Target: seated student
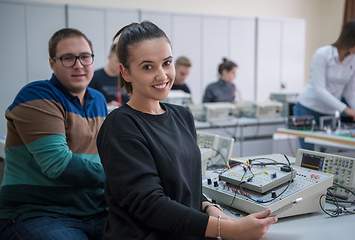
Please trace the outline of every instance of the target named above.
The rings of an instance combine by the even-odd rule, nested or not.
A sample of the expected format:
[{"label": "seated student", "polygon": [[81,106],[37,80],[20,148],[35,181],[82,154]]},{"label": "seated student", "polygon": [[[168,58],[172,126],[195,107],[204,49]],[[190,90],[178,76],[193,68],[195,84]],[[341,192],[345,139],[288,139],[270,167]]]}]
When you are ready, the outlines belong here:
[{"label": "seated student", "polygon": [[0,239],[11,239],[62,240],[66,239],[87,240],[98,240],[102,238],[103,227],[107,216],[106,203],[104,196],[104,186],[105,176],[96,147],[96,137],[100,127],[107,114],[106,101],[101,93],[93,89],[87,87],[94,73],[94,58],[92,44],[83,33],[75,29],[65,28],[56,32],[49,41],[49,62],[53,73],[51,79],[32,82],[23,87],[6,111],[5,116],[7,120],[7,134],[5,148],[5,171],[0,193]]},{"label": "seated student", "polygon": [[230,102],[241,101],[240,93],[233,83],[236,76],[237,66],[234,62],[230,61],[223,57],[223,63],[219,65],[218,71],[220,75],[220,79],[218,81],[207,86],[203,99],[203,102]]},{"label": "seated student", "polygon": [[[171,43],[163,31],[151,22],[145,21],[139,24],[133,23],[124,27],[118,31],[114,39],[118,39],[118,51],[120,62],[120,70],[119,85],[124,87],[131,96],[130,100],[122,106],[112,111],[105,121],[98,135],[97,143],[100,156],[106,175],[105,194],[109,207],[109,216],[105,226],[103,240],[119,239],[154,240],[170,239],[179,240],[194,240],[217,236],[230,239],[261,239],[269,228],[271,224],[277,221],[277,217],[268,217],[270,210],[249,215],[241,219],[235,219],[225,214],[217,207],[209,203],[202,193],[201,153],[197,143],[197,136],[193,117],[190,111],[182,106],[160,102],[168,96],[174,79],[175,73]],[[216,230],[219,224],[221,231]]]},{"label": "seated student", "polygon": [[89,87],[93,88],[101,92],[105,97],[108,106],[120,106],[128,101],[129,97],[124,89],[119,89],[118,86],[119,63],[115,52],[116,46],[114,43],[111,47],[110,53],[108,57],[108,63],[104,68],[96,70],[92,79],[89,85]]},{"label": "seated student", "polygon": [[187,93],[191,93],[189,88],[188,87],[185,83],[185,81],[190,72],[191,66],[191,61],[186,57],[182,56],[178,58],[175,63],[175,77],[173,85],[171,89],[172,90],[181,90]]}]

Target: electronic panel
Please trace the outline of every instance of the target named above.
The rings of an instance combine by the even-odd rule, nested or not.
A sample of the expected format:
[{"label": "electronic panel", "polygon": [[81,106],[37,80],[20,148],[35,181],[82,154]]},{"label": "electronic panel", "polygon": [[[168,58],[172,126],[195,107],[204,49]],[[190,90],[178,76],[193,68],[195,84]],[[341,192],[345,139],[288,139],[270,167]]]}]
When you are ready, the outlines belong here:
[{"label": "electronic panel", "polygon": [[[241,185],[230,177],[225,177],[230,170],[224,170],[218,178],[203,180],[203,193],[211,199],[223,204],[248,213],[253,213],[263,211],[269,208],[273,211],[298,198],[302,198],[304,200],[292,208],[278,215],[278,217],[285,217],[307,213],[315,212],[321,210],[320,205],[320,197],[325,194],[328,187],[332,186],[333,180],[333,175],[326,173],[297,166],[292,166],[292,181],[290,172],[285,172],[285,168],[278,167],[275,165],[264,165],[263,172],[259,174],[259,172],[254,166],[251,170],[256,174],[254,177],[259,184],[269,189],[266,191],[257,191],[247,188],[247,180]],[[274,174],[283,178],[283,180],[276,184],[272,180]],[[231,168],[243,168],[242,165]],[[322,198],[321,203],[324,204],[324,198]],[[240,178],[238,174],[235,178]],[[258,158],[262,161],[262,157]],[[256,179],[257,175],[259,179]]]},{"label": "electronic panel", "polygon": [[199,147],[202,148],[209,148],[213,150],[213,156],[209,165],[224,165],[228,162],[227,161],[231,156],[233,148],[234,143],[234,139],[232,138],[224,137],[217,135],[198,131],[197,134],[197,142]]},{"label": "electronic panel", "polygon": [[[302,149],[298,149],[296,158],[295,165],[310,169],[317,171],[324,172],[334,175],[333,181],[337,184],[352,191],[355,189],[355,179],[354,175],[355,171],[355,159],[353,158],[320,152]],[[334,194],[342,199],[352,201],[354,197],[352,193],[340,187],[335,186],[329,190]]]},{"label": "electronic panel", "polygon": [[235,185],[239,185],[243,181],[243,188],[249,189],[260,193],[264,193],[282,184],[286,183],[292,179],[296,177],[296,171],[280,171],[280,166],[268,166],[267,168],[263,166],[253,166],[253,173],[245,176],[244,173],[244,169],[241,167],[235,167],[220,176],[221,180],[222,180]]}]

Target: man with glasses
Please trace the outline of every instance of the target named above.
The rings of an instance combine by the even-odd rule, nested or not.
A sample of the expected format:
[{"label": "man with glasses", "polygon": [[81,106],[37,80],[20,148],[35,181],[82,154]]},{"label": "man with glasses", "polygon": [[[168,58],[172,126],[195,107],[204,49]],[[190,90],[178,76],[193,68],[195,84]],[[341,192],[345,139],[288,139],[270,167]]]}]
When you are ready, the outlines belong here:
[{"label": "man with glasses", "polygon": [[13,102],[6,111],[5,116],[7,120],[7,133],[5,149],[5,171],[0,193],[0,239],[52,239],[56,240],[73,239],[80,240],[101,239],[105,220],[107,216],[104,188],[105,175],[98,154],[96,146],[96,137],[100,127],[107,114],[106,101],[102,94],[95,90],[87,87],[91,80],[94,72],[94,55],[91,43],[83,33],[75,29],[65,28],[56,32],[49,41],[49,61],[53,74],[50,80],[38,81],[27,84],[18,94]]}]

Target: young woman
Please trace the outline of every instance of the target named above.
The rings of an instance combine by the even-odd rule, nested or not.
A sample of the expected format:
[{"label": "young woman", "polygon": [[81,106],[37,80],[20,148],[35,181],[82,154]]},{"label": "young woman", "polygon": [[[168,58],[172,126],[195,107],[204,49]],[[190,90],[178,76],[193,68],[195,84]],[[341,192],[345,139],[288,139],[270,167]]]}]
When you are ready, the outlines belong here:
[{"label": "young woman", "polygon": [[[119,38],[117,51],[120,62],[120,72],[119,83],[131,96],[130,100],[121,107],[113,111],[104,122],[97,139],[98,149],[106,175],[105,195],[109,206],[109,216],[105,227],[103,239],[182,239],[186,240],[195,239],[202,239],[206,236],[214,237],[218,235],[217,226],[219,221],[221,237],[233,239],[261,239],[272,223],[276,222],[277,217],[267,217],[271,210],[260,213],[250,215],[240,220],[234,219],[226,215],[214,206],[205,207],[210,204],[202,194],[201,173],[201,157],[199,148],[196,142],[196,132],[192,115],[186,108],[176,105],[164,104],[159,102],[167,97],[174,80],[175,72],[171,44],[164,32],[152,23],[146,21],[139,24],[133,23],[122,28],[116,35],[114,39]],[[206,214],[202,211],[206,208]]]},{"label": "young woman", "polygon": [[241,101],[241,96],[239,91],[232,82],[236,78],[237,64],[224,58],[223,59],[223,63],[219,65],[218,71],[221,78],[216,82],[212,83],[207,86],[203,99],[203,102],[230,102]]},{"label": "young woman", "polygon": [[[293,110],[295,116],[311,115],[313,116],[318,125],[320,116],[334,115],[336,111],[347,114],[355,119],[355,96],[354,92],[355,80],[355,21],[353,20],[346,23],[337,41],[331,45],[324,46],[316,50],[312,60],[310,77],[307,84],[298,96],[298,101]],[[306,144],[301,138],[300,142],[302,148],[313,149],[312,144]],[[349,106],[348,106],[340,100],[343,96]]]}]

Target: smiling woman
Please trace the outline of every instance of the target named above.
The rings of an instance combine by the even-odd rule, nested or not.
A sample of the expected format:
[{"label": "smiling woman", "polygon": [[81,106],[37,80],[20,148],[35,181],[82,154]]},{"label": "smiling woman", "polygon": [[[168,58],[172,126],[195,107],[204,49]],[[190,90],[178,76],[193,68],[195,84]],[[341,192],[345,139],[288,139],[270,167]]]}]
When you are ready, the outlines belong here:
[{"label": "smiling woman", "polygon": [[141,26],[146,28],[145,34],[142,34],[140,39],[134,39],[131,34],[120,34],[129,28],[131,30],[140,25],[134,23],[123,28],[116,34],[115,39],[119,37],[118,46],[118,59],[120,59],[120,69],[119,86],[126,89],[127,93],[131,95],[128,105],[143,112],[152,113],[162,113],[162,109],[158,101],[163,100],[167,97],[172,85],[175,75],[175,71],[173,63],[172,50],[170,42],[164,32],[160,29],[155,32],[154,39],[150,35],[155,30],[152,23],[142,22]]},{"label": "smiling woman", "polygon": [[[125,87],[131,98],[126,104],[111,112],[105,121],[98,135],[97,144],[99,153],[106,175],[105,194],[109,207],[109,216],[104,233],[103,240],[116,239],[177,239],[192,240],[203,239],[205,235],[209,237],[218,237],[249,239],[261,239],[271,224],[276,221],[276,217],[264,219],[270,212],[269,210],[246,218],[242,221],[231,218],[209,203],[202,193],[201,170],[201,154],[197,142],[197,135],[192,114],[185,107],[159,102],[166,98],[172,86],[175,73],[171,44],[164,32],[150,21],[139,23],[133,23],[121,29],[116,35],[114,39],[118,38],[118,45],[117,50],[120,63],[120,74],[119,81],[120,87]],[[253,238],[243,238],[244,229]],[[220,228],[223,232],[217,232],[217,221]],[[240,228],[236,228],[239,222],[243,224]]]},{"label": "smiling woman", "polygon": [[123,64],[120,64],[120,70],[123,79],[119,80],[132,84],[131,100],[127,103],[132,107],[143,112],[152,113],[161,113],[161,108],[159,102],[167,97],[172,85],[175,74],[171,46],[165,37],[152,40],[144,41],[135,47],[131,48],[130,55],[131,60],[127,69]]}]

